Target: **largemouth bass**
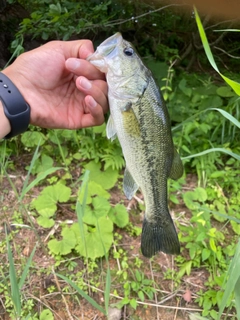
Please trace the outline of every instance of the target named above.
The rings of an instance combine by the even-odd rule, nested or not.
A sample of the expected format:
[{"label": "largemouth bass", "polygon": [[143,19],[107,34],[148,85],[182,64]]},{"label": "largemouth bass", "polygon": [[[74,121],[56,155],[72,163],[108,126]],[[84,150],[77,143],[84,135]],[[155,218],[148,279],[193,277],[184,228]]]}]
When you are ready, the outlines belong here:
[{"label": "largemouth bass", "polygon": [[88,59],[93,65],[106,74],[108,86],[108,96],[110,108],[110,115],[107,125],[107,137],[112,140],[117,136],[121,145],[126,164],[123,182],[124,193],[129,200],[140,187],[143,194],[146,207],[142,230],[141,243],[142,254],[147,257],[151,257],[159,251],[171,254],[180,254],[180,247],[177,234],[171,217],[168,208],[167,183],[168,178],[177,179],[183,174],[183,166],[179,155],[173,145],[169,115],[163,99],[150,71],[143,63],[131,44],[123,39],[120,33],[116,33],[98,46],[96,51]]}]

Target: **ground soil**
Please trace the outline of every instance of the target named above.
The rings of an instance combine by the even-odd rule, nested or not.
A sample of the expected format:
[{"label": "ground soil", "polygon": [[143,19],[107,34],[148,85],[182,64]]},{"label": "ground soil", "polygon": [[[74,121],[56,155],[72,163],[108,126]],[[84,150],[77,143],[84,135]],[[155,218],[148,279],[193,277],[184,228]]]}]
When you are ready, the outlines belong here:
[{"label": "ground soil", "polygon": [[[12,247],[16,268],[29,256],[37,242],[42,244],[36,250],[33,260],[36,267],[30,274],[23,289],[23,293],[26,299],[34,299],[36,312],[39,312],[46,307],[52,310],[55,319],[105,319],[105,317],[82,298],[73,299],[73,294],[64,294],[61,290],[65,285],[63,281],[54,277],[51,271],[54,267],[54,259],[48,254],[47,241],[50,230],[39,227],[33,215],[31,217],[34,230],[13,226],[13,213],[22,211],[23,224],[29,225],[29,220],[26,216],[30,211],[29,204],[39,193],[43,187],[37,187],[24,197],[23,203],[19,203],[6,175],[2,175],[0,183],[0,196],[1,200],[0,217],[1,232],[0,239],[4,244],[5,238],[4,225],[7,226],[8,233],[13,235]],[[130,307],[122,308],[121,319],[150,319],[177,320],[189,319],[189,313],[193,313],[201,310],[195,301],[198,291],[204,288],[204,283],[208,277],[208,272],[204,270],[193,270],[189,276],[184,276],[176,286],[176,281],[165,279],[164,275],[168,269],[177,271],[177,267],[172,257],[163,253],[157,254],[152,261],[143,257],[140,251],[140,236],[132,236],[124,229],[115,229],[123,237],[117,245],[127,250],[128,261],[132,269],[136,268],[134,261],[136,257],[143,261],[140,271],[144,272],[146,278],[154,279],[157,291],[153,301],[145,300],[143,304],[139,304],[136,310]],[[127,201],[119,188],[113,188],[111,200],[113,204],[122,201],[130,210],[130,221],[135,225],[141,227],[143,214],[138,207],[138,202],[142,195],[138,193],[138,198],[131,201]],[[30,159],[26,156],[20,159],[14,158],[15,170],[8,173],[11,180],[17,191],[21,191],[26,175],[25,167]],[[121,300],[113,295],[116,290],[121,297],[123,284],[117,282],[116,272],[119,268],[118,261],[113,258],[114,247],[112,247],[109,261],[112,275],[111,304],[117,303]],[[180,216],[184,224],[191,214],[181,201],[178,205],[170,205],[171,214],[176,218]],[[77,221],[74,211],[67,204],[59,207],[58,216],[63,220],[69,219]],[[99,286],[98,291],[94,292],[89,288],[89,293],[95,301],[104,306],[104,280]],[[0,319],[9,319],[6,310],[4,295],[0,293]],[[99,268],[94,276],[104,279],[106,267],[104,261],[99,261]],[[82,258],[74,256],[74,261],[78,264],[73,272],[77,272],[85,267]],[[188,184],[187,188],[194,188],[196,181],[195,176],[189,176],[187,180]],[[1,250],[0,255],[1,262],[7,264],[7,255],[6,250]],[[55,288],[54,292],[48,291],[51,286]],[[56,237],[59,230],[54,230]],[[27,209],[27,213],[22,210],[23,207]],[[53,269],[58,272],[58,268]],[[120,319],[116,317],[111,319]]]}]

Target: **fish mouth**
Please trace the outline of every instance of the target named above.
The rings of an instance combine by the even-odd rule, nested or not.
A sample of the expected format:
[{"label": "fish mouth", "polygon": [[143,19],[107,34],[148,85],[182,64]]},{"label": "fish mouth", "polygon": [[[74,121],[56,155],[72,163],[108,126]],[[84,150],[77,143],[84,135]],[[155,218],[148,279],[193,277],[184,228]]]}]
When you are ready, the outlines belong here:
[{"label": "fish mouth", "polygon": [[107,39],[98,46],[96,51],[86,59],[99,69],[100,71],[104,72],[108,71],[106,69],[106,63],[104,59],[105,57],[110,55],[114,50],[123,40],[122,36],[120,32],[117,33]]}]

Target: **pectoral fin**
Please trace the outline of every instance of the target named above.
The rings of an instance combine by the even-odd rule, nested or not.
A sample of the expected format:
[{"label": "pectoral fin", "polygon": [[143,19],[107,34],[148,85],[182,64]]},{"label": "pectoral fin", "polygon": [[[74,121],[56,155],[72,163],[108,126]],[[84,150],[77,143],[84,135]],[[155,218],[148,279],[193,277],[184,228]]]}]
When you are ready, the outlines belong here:
[{"label": "pectoral fin", "polygon": [[131,199],[138,189],[139,187],[126,167],[124,174],[123,182],[123,186],[124,192],[126,196],[129,200]]},{"label": "pectoral fin", "polygon": [[117,134],[114,122],[112,117],[110,114],[110,116],[107,123],[106,130],[107,138],[112,140],[113,141],[117,136]]},{"label": "pectoral fin", "polygon": [[180,157],[176,149],[174,147],[174,155],[171,170],[169,177],[175,180],[179,179],[182,176],[183,172],[183,165]]}]

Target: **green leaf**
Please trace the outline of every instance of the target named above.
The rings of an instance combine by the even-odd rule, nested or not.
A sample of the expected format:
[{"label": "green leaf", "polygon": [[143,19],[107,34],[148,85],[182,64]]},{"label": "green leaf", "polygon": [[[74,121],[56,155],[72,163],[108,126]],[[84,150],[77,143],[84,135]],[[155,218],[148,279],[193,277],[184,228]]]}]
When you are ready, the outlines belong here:
[{"label": "green leaf", "polygon": [[[45,228],[49,228],[53,227],[55,223],[54,220],[49,217],[44,216],[44,214],[43,214],[37,218],[37,221],[39,225]],[[45,212],[48,213],[48,211]]]},{"label": "green leaf", "polygon": [[204,203],[207,199],[207,194],[204,188],[198,187],[193,191],[189,191],[185,193],[184,192],[183,198],[185,203],[188,208],[193,210],[199,208],[199,204],[197,201]]},{"label": "green leaf", "polygon": [[53,167],[53,159],[50,157],[44,154],[43,154],[39,160],[37,165],[36,166],[33,171],[35,172],[33,173],[37,173],[44,172],[49,169],[52,169]]},{"label": "green leaf", "polygon": [[92,202],[92,198],[96,196],[108,199],[110,198],[110,193],[105,190],[102,186],[94,181],[89,181],[87,186],[86,183],[85,185],[81,187],[80,192],[79,199],[80,203],[82,203],[86,185],[88,189],[86,202],[87,204],[91,204]]},{"label": "green leaf", "polygon": [[140,273],[137,269],[135,273],[137,281],[140,282],[141,282],[142,278]]},{"label": "green leaf", "polygon": [[[90,230],[84,223],[84,234],[85,240],[81,237],[79,228],[79,224],[75,224],[70,228],[75,232],[77,239],[77,244],[76,249],[79,254],[85,257],[91,258],[91,259],[95,260],[96,258],[104,256],[106,251],[107,253],[112,245],[113,239],[113,224],[111,220],[107,217],[100,217],[98,220],[98,228],[93,226]],[[85,243],[87,244],[85,248]],[[104,244],[104,249],[103,247]]]},{"label": "green leaf", "polygon": [[177,276],[178,279],[181,279],[185,273],[188,275],[189,275],[191,271],[192,261],[191,259],[190,261],[188,261],[182,264],[182,265]]},{"label": "green leaf", "polygon": [[192,93],[192,89],[187,87],[186,86],[187,82],[186,79],[183,78],[179,83],[178,85],[181,90],[186,96],[191,97]]},{"label": "green leaf", "polygon": [[96,163],[93,161],[91,161],[84,167],[90,171],[90,175],[89,180],[92,181],[93,181],[100,185],[105,189],[107,190],[112,188],[116,184],[118,177],[118,171],[111,168],[110,167],[108,168],[104,171],[101,170],[101,165],[100,163]]},{"label": "green leaf", "polygon": [[117,204],[116,206],[111,208],[108,215],[109,217],[112,221],[115,224],[120,228],[124,228],[129,222],[129,215],[125,206],[121,204]]},{"label": "green leaf", "polygon": [[109,211],[111,208],[111,206],[108,200],[104,198],[100,197],[95,197],[97,198],[93,198],[92,203],[93,209],[89,206],[86,207],[85,212],[83,219],[83,222],[88,224],[96,226],[96,220],[103,216],[107,216]]},{"label": "green leaf", "polygon": [[33,207],[38,211],[38,213],[46,217],[46,214],[49,218],[50,217],[54,214],[57,209],[57,202],[67,202],[70,198],[71,193],[71,189],[68,187],[60,183],[54,184],[56,185],[46,187],[41,193],[39,197],[32,203]]},{"label": "green leaf", "polygon": [[75,246],[77,241],[76,238],[74,231],[69,228],[70,227],[65,227],[62,231],[61,236],[62,234],[63,239],[58,241],[59,240],[54,239],[49,241],[48,243],[48,247],[52,253],[56,254],[57,255],[65,255],[70,253],[72,249],[74,249]]},{"label": "green leaf", "polygon": [[143,303],[144,299],[144,293],[142,291],[138,291],[138,296],[139,298]]},{"label": "green leaf", "polygon": [[204,261],[208,259],[209,258],[210,254],[211,253],[209,249],[205,248],[202,250],[202,261]]},{"label": "green leaf", "polygon": [[238,235],[240,235],[240,224],[234,221],[230,221],[233,231]]},{"label": "green leaf", "polygon": [[235,96],[235,94],[230,87],[224,86],[220,86],[222,87],[219,87],[216,91],[219,96],[224,97],[230,97]]},{"label": "green leaf", "polygon": [[52,312],[50,310],[46,309],[47,310],[43,310],[40,315],[40,320],[54,320],[54,318]]},{"label": "green leaf", "polygon": [[39,143],[39,145],[43,145],[46,139],[43,133],[36,131],[25,131],[21,136],[21,142],[22,142],[24,146],[31,148],[37,146]]},{"label": "green leaf", "polygon": [[137,306],[137,302],[136,299],[131,299],[130,302],[131,307],[136,310]]},{"label": "green leaf", "polygon": [[212,238],[210,238],[209,243],[211,250],[216,253],[217,249],[216,247],[215,240]]}]

